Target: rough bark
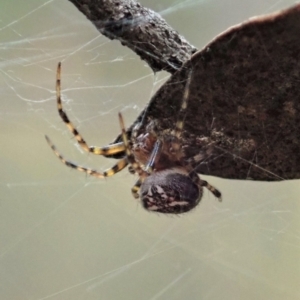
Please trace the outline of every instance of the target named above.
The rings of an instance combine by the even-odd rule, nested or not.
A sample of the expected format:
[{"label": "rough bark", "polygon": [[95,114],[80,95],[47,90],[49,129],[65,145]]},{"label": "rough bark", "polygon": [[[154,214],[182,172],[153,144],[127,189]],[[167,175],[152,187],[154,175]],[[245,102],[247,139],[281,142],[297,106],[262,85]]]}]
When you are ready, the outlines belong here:
[{"label": "rough bark", "polygon": [[157,13],[145,7],[133,0],[69,0],[87,17],[102,34],[111,39],[118,39],[124,45],[128,47],[148,63],[154,72],[164,70],[173,73],[181,67],[197,50],[194,46],[190,45],[180,34],[167,24],[167,22]]}]

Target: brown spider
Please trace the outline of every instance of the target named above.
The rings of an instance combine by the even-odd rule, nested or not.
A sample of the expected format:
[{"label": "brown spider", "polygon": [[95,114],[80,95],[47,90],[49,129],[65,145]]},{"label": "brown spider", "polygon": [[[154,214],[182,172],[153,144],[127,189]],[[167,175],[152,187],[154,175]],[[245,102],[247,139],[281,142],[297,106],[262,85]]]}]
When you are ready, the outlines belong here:
[{"label": "brown spider", "polygon": [[[130,141],[128,140],[122,115],[119,112],[119,120],[122,133],[122,142],[102,147],[89,146],[71,122],[63,109],[61,99],[61,62],[57,66],[56,93],[58,111],[60,116],[68,128],[73,134],[81,147],[86,151],[98,155],[110,155],[118,153],[124,154],[124,157],[117,162],[113,167],[107,170],[102,173],[96,170],[79,166],[65,159],[58,151],[50,139],[46,136],[47,141],[58,158],[66,165],[70,167],[96,177],[101,178],[112,176],[123,169],[128,165],[130,173],[137,173],[140,177],[132,189],[133,198],[140,198],[145,209],[162,213],[170,213],[177,214],[186,212],[192,209],[200,202],[203,192],[203,187],[205,187],[215,195],[221,202],[221,193],[207,182],[199,178],[198,174],[194,171],[193,167],[184,160],[181,143],[181,137],[189,95],[190,75],[187,81],[184,92],[181,108],[178,115],[178,119],[174,129],[167,133],[160,133],[155,131],[155,125],[157,121],[152,121],[147,127],[145,133],[138,135],[138,130],[140,126],[135,126],[132,133]],[[194,163],[198,156],[192,159]]]}]

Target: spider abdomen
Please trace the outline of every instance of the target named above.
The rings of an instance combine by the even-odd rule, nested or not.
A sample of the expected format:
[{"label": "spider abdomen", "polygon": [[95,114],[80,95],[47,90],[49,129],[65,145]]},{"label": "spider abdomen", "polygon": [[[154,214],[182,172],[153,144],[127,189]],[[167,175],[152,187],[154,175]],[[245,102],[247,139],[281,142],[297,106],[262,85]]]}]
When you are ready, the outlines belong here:
[{"label": "spider abdomen", "polygon": [[196,185],[187,174],[181,168],[175,168],[171,169],[167,169],[160,171],[154,172],[146,178],[141,186],[140,194],[142,203],[145,209],[162,213],[172,213],[177,214],[186,212],[194,208],[199,202],[202,196],[202,188]]}]

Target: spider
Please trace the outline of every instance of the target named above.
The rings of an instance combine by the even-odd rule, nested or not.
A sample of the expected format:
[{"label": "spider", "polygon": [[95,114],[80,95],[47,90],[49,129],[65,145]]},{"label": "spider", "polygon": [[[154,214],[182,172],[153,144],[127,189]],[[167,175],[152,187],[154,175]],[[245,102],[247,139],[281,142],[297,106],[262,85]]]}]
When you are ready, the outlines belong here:
[{"label": "spider", "polygon": [[[178,114],[178,119],[174,129],[168,132],[157,132],[156,129],[157,120],[151,121],[143,134],[138,134],[139,125],[134,126],[130,140],[128,139],[123,118],[121,113],[118,114],[121,130],[121,135],[123,142],[116,143],[103,147],[99,147],[89,146],[69,119],[63,108],[61,98],[61,63],[59,63],[57,68],[56,81],[56,96],[58,112],[63,121],[74,136],[79,144],[86,151],[98,155],[110,155],[118,153],[123,155],[123,158],[118,161],[113,167],[103,172],[80,166],[64,158],[56,148],[49,138],[45,136],[48,143],[58,158],[67,166],[77,170],[99,178],[109,177],[124,169],[128,164],[130,173],[134,173],[138,174],[139,178],[131,190],[135,199],[140,198],[143,206],[146,210],[164,213],[177,214],[186,212],[197,206],[202,197],[204,186],[217,197],[221,202],[221,193],[206,181],[200,179],[198,175],[190,164],[185,161],[181,145],[181,137],[186,109],[189,96],[189,87],[192,76],[189,76],[186,83],[182,100],[181,108]],[[197,160],[197,155],[189,161],[193,161]]]}]

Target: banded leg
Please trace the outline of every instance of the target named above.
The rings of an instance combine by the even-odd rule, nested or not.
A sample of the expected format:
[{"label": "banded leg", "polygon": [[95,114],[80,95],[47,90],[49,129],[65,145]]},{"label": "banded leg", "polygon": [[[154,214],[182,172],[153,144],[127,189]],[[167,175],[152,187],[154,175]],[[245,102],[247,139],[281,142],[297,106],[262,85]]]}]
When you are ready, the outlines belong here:
[{"label": "banded leg", "polygon": [[120,160],[111,168],[110,168],[103,172],[100,172],[96,170],[77,165],[70,161],[65,159],[62,155],[56,148],[54,144],[51,141],[48,136],[45,136],[46,139],[51,148],[55,154],[61,161],[63,163],[67,166],[79,171],[87,173],[89,175],[99,178],[103,178],[112,176],[118,172],[124,169],[128,164],[127,158],[124,158]]},{"label": "banded leg", "polygon": [[140,177],[140,180],[139,178],[133,187],[132,187],[131,191],[134,198],[137,199],[139,198],[139,191],[143,181]]},{"label": "banded leg", "polygon": [[207,181],[203,180],[200,179],[200,182],[201,186],[206,187],[214,196],[218,198],[219,202],[222,202],[222,196],[220,191],[213,186],[208,183]]},{"label": "banded leg", "polygon": [[139,175],[140,177],[144,177],[148,175],[147,174],[142,168],[139,162],[136,161],[134,156],[131,150],[131,145],[130,147],[126,132],[124,121],[122,116],[120,112],[119,114],[119,119],[121,130],[122,133],[121,133],[125,150],[125,152],[127,159],[129,166],[130,164],[131,173],[133,173],[133,171]]},{"label": "banded leg", "polygon": [[178,118],[175,126],[175,130],[174,134],[179,140],[181,137],[181,136],[184,124],[184,120],[186,115],[187,106],[189,97],[190,87],[192,75],[192,69],[191,69],[188,74],[187,82],[186,82],[181,105],[178,115]]},{"label": "banded leg", "polygon": [[217,199],[218,197],[219,202],[222,202],[222,196],[220,191],[213,186],[208,183],[207,181],[200,179],[197,173],[193,171],[191,172],[190,173],[190,177],[194,183],[195,183],[200,187],[198,188],[206,187]]},{"label": "banded leg", "polygon": [[110,155],[118,153],[125,152],[125,148],[123,143],[122,142],[102,147],[89,146],[72,123],[68,117],[66,113],[63,108],[61,98],[61,63],[59,63],[57,68],[56,81],[56,90],[57,106],[59,114],[61,118],[66,125],[67,127],[74,136],[81,147],[86,151],[92,153],[96,155]]}]

